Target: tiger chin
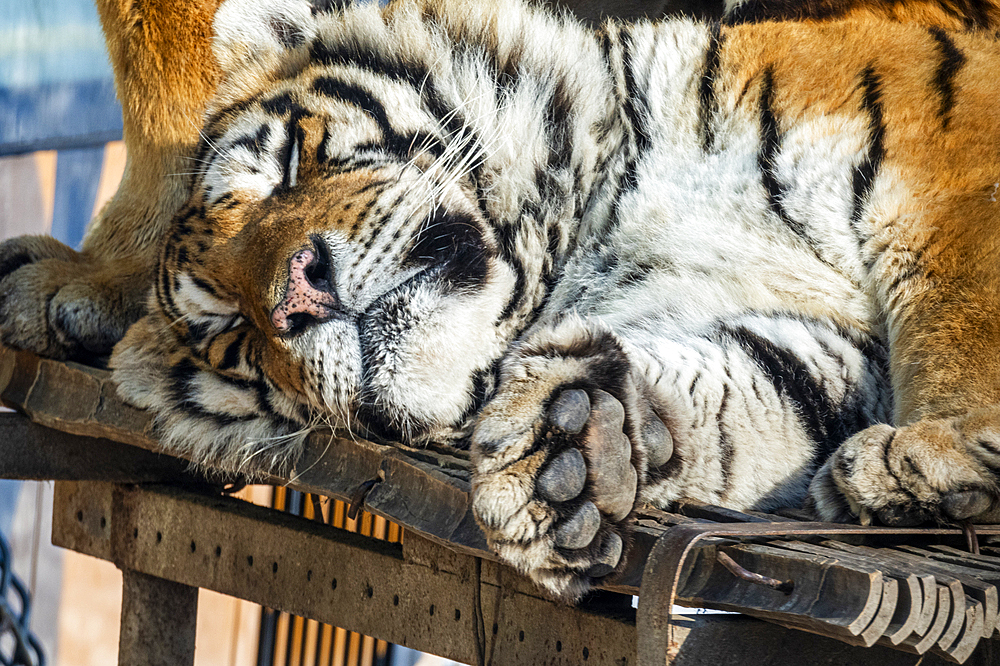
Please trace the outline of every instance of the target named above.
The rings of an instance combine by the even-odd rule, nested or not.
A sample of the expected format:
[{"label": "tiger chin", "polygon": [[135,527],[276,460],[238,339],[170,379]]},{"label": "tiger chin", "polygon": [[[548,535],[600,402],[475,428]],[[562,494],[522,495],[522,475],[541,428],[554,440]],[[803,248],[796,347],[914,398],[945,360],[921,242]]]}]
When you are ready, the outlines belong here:
[{"label": "tiger chin", "polygon": [[[249,472],[293,469],[308,431],[321,424],[408,444],[441,439],[472,447],[474,512],[493,550],[556,597],[573,600],[625,566],[635,507],[691,497],[739,509],[767,510],[809,501],[825,519],[889,522],[1000,520],[1000,362],[1000,244],[997,240],[1000,129],[986,119],[999,95],[1000,49],[985,35],[859,18],[842,22],[723,25],[684,20],[605,25],[596,33],[563,16],[517,2],[466,4],[433,0],[337,8],[327,3],[227,0],[214,15],[213,55],[219,69],[198,138],[185,153],[196,170],[164,231],[146,312],[117,344],[111,363],[123,397],[155,412],[163,446],[208,467]],[[47,263],[17,254],[0,286],[0,327],[9,342],[31,348],[38,324],[13,316],[22,302],[18,271]]]}]

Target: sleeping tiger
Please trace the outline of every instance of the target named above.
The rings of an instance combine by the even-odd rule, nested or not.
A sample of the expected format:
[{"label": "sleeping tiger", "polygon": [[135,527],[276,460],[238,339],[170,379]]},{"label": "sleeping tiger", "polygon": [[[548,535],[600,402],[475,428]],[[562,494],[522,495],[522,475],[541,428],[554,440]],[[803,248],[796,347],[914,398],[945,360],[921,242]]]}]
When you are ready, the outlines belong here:
[{"label": "sleeping tiger", "polygon": [[[929,520],[1000,521],[1000,261],[1000,132],[992,110],[1000,98],[1000,50],[992,34],[878,20],[867,16],[821,22],[608,22],[595,32],[564,15],[515,1],[464,4],[451,0],[402,0],[386,8],[297,0],[228,0],[223,4],[124,9],[108,1],[101,10],[125,108],[130,163],[123,186],[78,254],[45,238],[16,239],[0,246],[0,325],[5,343],[60,357],[105,352],[131,323],[110,360],[124,397],[155,412],[163,446],[209,466],[230,470],[291,469],[309,428],[328,424],[381,440],[471,445],[473,510],[493,549],[555,596],[572,600],[622,567],[634,507],[690,497],[739,509],[767,509],[810,502],[822,519],[909,524]],[[187,123],[207,103],[197,142]],[[153,20],[184,27],[178,32],[151,30]],[[135,296],[153,282],[145,310]],[[208,58],[208,22],[214,13],[214,36]],[[162,58],[139,58],[150,47]]]}]

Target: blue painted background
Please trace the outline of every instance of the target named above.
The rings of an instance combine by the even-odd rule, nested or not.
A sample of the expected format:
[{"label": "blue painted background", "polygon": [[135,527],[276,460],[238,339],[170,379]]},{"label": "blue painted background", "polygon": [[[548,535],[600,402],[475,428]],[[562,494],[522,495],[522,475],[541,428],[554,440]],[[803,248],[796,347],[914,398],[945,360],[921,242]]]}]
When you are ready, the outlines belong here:
[{"label": "blue painted background", "polygon": [[[122,133],[121,109],[115,97],[111,68],[106,54],[99,22],[92,0],[0,0],[0,156],[22,154],[40,150],[58,150],[52,234],[69,245],[78,248],[93,209],[103,161],[103,147],[106,142],[121,139]],[[12,481],[0,481],[0,532],[8,532],[16,508],[19,483]]]}]

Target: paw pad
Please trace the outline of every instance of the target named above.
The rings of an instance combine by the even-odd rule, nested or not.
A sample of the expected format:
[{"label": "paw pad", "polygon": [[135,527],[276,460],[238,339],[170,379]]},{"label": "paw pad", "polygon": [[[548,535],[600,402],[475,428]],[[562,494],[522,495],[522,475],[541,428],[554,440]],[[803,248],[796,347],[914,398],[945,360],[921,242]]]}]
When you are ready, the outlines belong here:
[{"label": "paw pad", "polygon": [[551,502],[565,502],[578,496],[583,490],[586,482],[587,468],[583,454],[577,449],[571,448],[558,455],[546,469],[538,479],[538,491],[547,500]]},{"label": "paw pad", "polygon": [[556,530],[555,541],[557,546],[573,550],[577,550],[586,547],[592,542],[600,527],[601,521],[600,511],[593,502],[587,501],[581,505],[577,511]]}]

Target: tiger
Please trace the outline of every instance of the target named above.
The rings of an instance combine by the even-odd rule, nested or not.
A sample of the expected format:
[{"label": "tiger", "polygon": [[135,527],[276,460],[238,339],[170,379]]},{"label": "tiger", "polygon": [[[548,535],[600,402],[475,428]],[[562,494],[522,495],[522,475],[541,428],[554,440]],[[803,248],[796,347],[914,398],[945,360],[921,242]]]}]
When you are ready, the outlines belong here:
[{"label": "tiger", "polygon": [[[308,432],[324,425],[385,442],[445,442],[471,450],[473,512],[492,550],[554,597],[572,601],[623,570],[637,509],[692,498],[743,511],[807,504],[823,520],[892,524],[1000,520],[999,236],[1000,136],[990,109],[1000,97],[998,38],[980,27],[873,16],[865,4],[841,17],[790,21],[607,21],[595,30],[564,14],[521,1],[402,0],[387,6],[300,0],[230,0],[163,9],[160,20],[188,12],[179,32],[163,31],[108,0],[101,9],[125,114],[130,164],[123,184],[78,253],[41,238],[15,239],[0,246],[0,331],[6,344],[61,358],[107,352],[122,397],[154,413],[162,448],[215,470],[292,472]],[[177,101],[167,91],[131,98],[156,84],[189,95]],[[157,37],[157,59],[137,57]],[[206,106],[194,133],[183,126]],[[151,285],[145,305],[134,299]]]}]

